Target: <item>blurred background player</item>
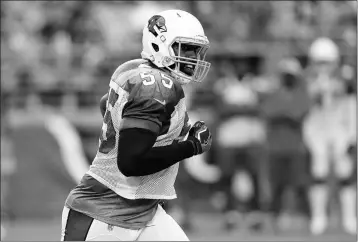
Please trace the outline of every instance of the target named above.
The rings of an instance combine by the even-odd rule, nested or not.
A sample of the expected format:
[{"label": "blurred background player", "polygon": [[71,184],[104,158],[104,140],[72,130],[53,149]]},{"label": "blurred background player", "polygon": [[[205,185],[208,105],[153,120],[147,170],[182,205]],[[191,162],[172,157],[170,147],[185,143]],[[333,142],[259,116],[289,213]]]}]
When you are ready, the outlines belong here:
[{"label": "blurred background player", "polygon": [[342,217],[343,228],[348,232],[354,234],[356,233],[356,198],[353,161],[348,152],[349,148],[353,145],[356,133],[355,127],[356,123],[352,115],[354,115],[354,108],[351,95],[347,95],[346,88],[347,83],[345,83],[339,71],[339,66],[341,57],[338,46],[330,38],[322,37],[315,40],[312,44],[309,50],[309,66],[307,70],[307,82],[310,94],[314,103],[312,108],[309,113],[304,125],[304,135],[305,141],[310,152],[312,165],[311,170],[314,183],[310,192],[310,201],[312,214],[310,227],[312,234],[321,234],[326,230],[329,223],[328,214],[330,197],[328,180],[330,173],[331,163],[333,162],[333,170],[339,185],[339,199]]},{"label": "blurred background player", "polygon": [[[267,147],[269,164],[268,166],[270,190],[271,194],[268,208],[274,219],[274,227],[278,228],[279,224],[279,215],[283,215],[284,210],[287,210],[284,199],[289,189],[293,189],[296,208],[296,213],[288,215],[291,219],[295,215],[304,214],[308,219],[307,187],[308,189],[308,164],[306,148],[302,138],[302,125],[310,107],[310,101],[306,84],[302,77],[303,71],[300,64],[296,58],[285,58],[278,63],[278,83],[275,89],[270,92],[265,98],[261,106],[262,113],[265,118],[267,126]],[[286,222],[285,227],[290,227],[290,220],[281,220]]]},{"label": "blurred background player", "polygon": [[98,152],[89,170],[83,177],[79,184],[71,191],[66,201],[62,221],[62,240],[68,241],[77,240],[189,240],[180,226],[165,212],[160,204],[162,200],[176,199],[174,184],[178,171],[179,161],[207,151],[211,145],[211,134],[204,122],[196,122],[191,128],[184,101],[185,96],[181,85],[187,84],[192,81],[203,82],[211,64],[205,61],[205,56],[209,46],[209,42],[198,19],[189,13],[181,10],[167,10],[151,17],[143,28],[143,42],[142,58],[126,62],[118,67],[111,78],[108,94],[104,95],[100,103],[103,120],[102,133],[100,137]]},{"label": "blurred background player", "polygon": [[[178,223],[186,232],[194,232],[199,230],[202,224],[194,222],[197,215],[195,211],[200,207],[200,199],[216,198],[215,197],[217,190],[217,184],[220,178],[221,174],[220,168],[215,164],[213,164],[213,156],[215,144],[215,133],[212,133],[213,137],[212,145],[209,151],[204,153],[201,155],[194,156],[185,160],[182,165],[180,165],[175,185],[177,193],[181,195],[176,199],[169,201],[165,204],[165,208],[167,211]],[[198,100],[193,100],[189,103],[195,103],[194,107],[188,105],[188,113],[191,120],[211,120],[205,123],[211,128],[215,129],[215,114],[209,109],[213,108],[209,106],[205,107],[205,104]],[[209,205],[210,203],[205,204]]]},{"label": "blurred background player", "polygon": [[265,133],[264,125],[259,113],[259,95],[254,86],[254,82],[250,77],[246,63],[242,61],[237,61],[235,65],[229,62],[222,62],[220,67],[223,77],[215,83],[214,90],[217,97],[216,101],[218,122],[217,124],[216,139],[217,148],[215,153],[216,161],[221,170],[220,186],[226,197],[226,203],[223,209],[225,220],[225,228],[230,230],[235,228],[243,217],[245,222],[248,214],[252,212],[259,212],[260,208],[261,183],[261,179],[265,179],[265,175],[260,173],[265,157],[264,149]]}]

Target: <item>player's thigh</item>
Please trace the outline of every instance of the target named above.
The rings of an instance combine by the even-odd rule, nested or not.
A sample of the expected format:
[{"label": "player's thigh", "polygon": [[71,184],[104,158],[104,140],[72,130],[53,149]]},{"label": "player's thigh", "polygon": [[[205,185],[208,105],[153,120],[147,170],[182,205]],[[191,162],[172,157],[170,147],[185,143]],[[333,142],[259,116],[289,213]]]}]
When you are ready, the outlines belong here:
[{"label": "player's thigh", "polygon": [[330,168],[330,160],[331,162],[330,156],[329,145],[330,139],[326,138],[328,139],[318,139],[314,142],[310,143],[307,147],[310,154],[311,160],[310,165],[311,165],[310,169],[312,176],[316,178],[320,178],[328,176],[328,175]]},{"label": "player's thigh", "polygon": [[293,152],[291,155],[289,162],[290,162],[289,180],[290,184],[296,187],[304,187],[309,185],[311,180],[310,165],[309,157],[308,156],[306,152]]},{"label": "player's thigh", "polygon": [[306,146],[311,153],[316,153],[320,151],[324,147],[328,145],[330,138],[330,131],[322,129],[322,128],[319,124],[315,119],[310,118],[304,122],[303,129],[303,140]]},{"label": "player's thigh", "polygon": [[133,230],[115,226],[110,225],[97,220],[93,220],[93,222],[88,232],[86,237],[86,241],[136,241],[141,231],[140,229],[136,230]]},{"label": "player's thigh", "polygon": [[165,212],[163,208],[159,205],[156,213],[153,219],[146,228],[144,228],[138,238],[138,241],[190,241],[186,235],[182,229],[172,217]]},{"label": "player's thigh", "polygon": [[138,237],[140,233],[140,230],[132,230],[114,226],[99,221],[79,212],[70,209],[65,207],[63,211],[62,220],[62,232],[61,241],[135,241]]},{"label": "player's thigh", "polygon": [[269,183],[273,192],[280,187],[284,186],[285,183],[286,185],[287,179],[287,160],[285,159],[285,155],[280,152],[271,151],[269,155],[269,163],[268,170],[269,176],[268,174],[269,179]]}]

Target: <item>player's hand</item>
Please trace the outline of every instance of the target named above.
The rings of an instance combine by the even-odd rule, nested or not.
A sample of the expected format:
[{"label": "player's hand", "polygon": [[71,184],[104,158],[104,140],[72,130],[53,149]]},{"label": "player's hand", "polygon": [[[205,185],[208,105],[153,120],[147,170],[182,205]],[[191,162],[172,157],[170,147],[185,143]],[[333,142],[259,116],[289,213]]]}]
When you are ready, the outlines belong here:
[{"label": "player's hand", "polygon": [[212,137],[211,133],[209,129],[203,121],[198,121],[190,128],[187,140],[191,141],[193,143],[195,151],[194,150],[194,155],[202,154],[202,153],[207,151],[210,149],[212,142]]}]

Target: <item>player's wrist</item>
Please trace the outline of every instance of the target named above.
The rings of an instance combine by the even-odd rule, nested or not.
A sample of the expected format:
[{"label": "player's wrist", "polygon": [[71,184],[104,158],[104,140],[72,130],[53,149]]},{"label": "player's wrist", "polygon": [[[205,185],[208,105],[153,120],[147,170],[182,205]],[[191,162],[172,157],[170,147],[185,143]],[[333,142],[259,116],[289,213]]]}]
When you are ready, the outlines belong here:
[{"label": "player's wrist", "polygon": [[193,154],[194,156],[202,153],[201,145],[199,140],[196,138],[192,136],[188,136],[187,140],[185,141],[189,142],[193,149]]}]

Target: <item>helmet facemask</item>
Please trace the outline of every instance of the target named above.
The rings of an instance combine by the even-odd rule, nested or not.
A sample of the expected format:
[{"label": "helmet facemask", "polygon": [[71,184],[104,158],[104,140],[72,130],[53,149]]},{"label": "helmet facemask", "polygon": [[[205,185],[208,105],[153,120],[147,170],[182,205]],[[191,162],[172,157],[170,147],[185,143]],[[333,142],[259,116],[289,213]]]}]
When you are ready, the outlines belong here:
[{"label": "helmet facemask", "polygon": [[[163,66],[169,70],[175,77],[185,84],[191,81],[202,82],[208,73],[211,64],[205,60],[206,54],[209,47],[209,43],[191,38],[177,37],[179,38],[175,38],[169,46],[169,50],[170,58],[164,58],[163,62]],[[189,51],[193,53],[193,55],[189,57],[185,56],[185,51]]]}]

